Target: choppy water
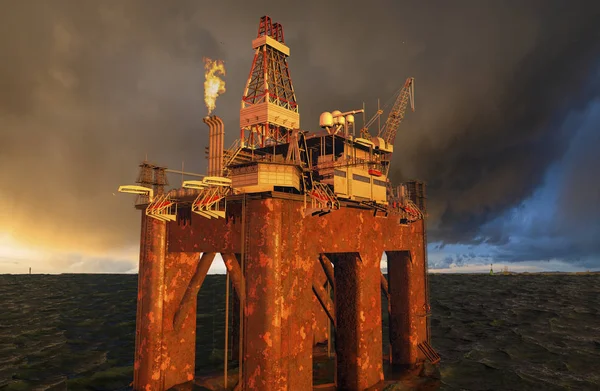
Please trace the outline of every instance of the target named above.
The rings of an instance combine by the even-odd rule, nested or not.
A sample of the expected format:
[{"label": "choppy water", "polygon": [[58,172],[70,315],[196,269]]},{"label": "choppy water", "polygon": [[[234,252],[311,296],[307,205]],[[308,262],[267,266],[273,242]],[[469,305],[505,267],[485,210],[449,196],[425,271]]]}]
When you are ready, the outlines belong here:
[{"label": "choppy water", "polygon": [[[500,276],[472,275],[432,275],[430,279],[432,344],[442,356],[442,390],[600,390],[600,275],[581,276],[565,275],[522,275]],[[24,275],[18,276],[0,275],[0,390],[126,390],[133,377],[133,361],[137,275]],[[200,292],[198,322],[202,329],[197,346],[197,372],[202,373],[222,363],[224,276],[209,276]]]}]

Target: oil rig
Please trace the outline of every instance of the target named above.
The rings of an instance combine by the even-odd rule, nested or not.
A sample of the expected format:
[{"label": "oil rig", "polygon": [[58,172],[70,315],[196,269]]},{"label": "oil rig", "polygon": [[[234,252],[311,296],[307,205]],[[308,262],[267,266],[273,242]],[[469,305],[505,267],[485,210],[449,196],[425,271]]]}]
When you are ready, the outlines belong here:
[{"label": "oil rig", "polygon": [[[380,109],[357,130],[354,116],[364,109],[321,113],[319,131],[312,132],[301,129],[299,109],[287,61],[291,49],[286,46],[282,25],[265,16],[260,19],[257,37],[251,42],[255,53],[241,102],[239,137],[229,149],[224,148],[224,123],[217,115],[203,118],[208,127],[208,172],[167,191],[167,172],[180,172],[143,161],[136,185],[121,186],[118,191],[137,194],[136,208],[142,211],[133,389],[160,391],[194,380],[197,294],[216,255],[221,254],[227,269],[227,289],[232,286],[237,310],[225,315],[235,321],[235,335],[226,337],[223,389],[243,390],[313,390],[313,362],[315,345],[328,342],[335,365],[335,376],[330,389],[365,390],[384,381],[382,337],[382,293],[388,300],[390,351],[385,360],[396,366],[415,370],[428,361],[436,365],[440,357],[430,345],[425,222],[425,185],[417,180],[393,187],[388,178],[396,134],[409,103],[414,110],[414,79],[409,77],[397,93],[385,125],[369,131],[384,111]],[[233,381],[227,371],[228,361],[238,361],[238,368]],[[381,272],[381,262],[384,251],[387,256],[388,279]]]}]

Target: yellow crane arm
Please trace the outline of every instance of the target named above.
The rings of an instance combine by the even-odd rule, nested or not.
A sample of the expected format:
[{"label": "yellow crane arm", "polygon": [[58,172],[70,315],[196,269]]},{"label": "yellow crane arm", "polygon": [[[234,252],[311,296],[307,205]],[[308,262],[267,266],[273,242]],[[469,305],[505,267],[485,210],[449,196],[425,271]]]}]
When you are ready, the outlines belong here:
[{"label": "yellow crane arm", "polygon": [[379,132],[378,137],[380,137],[392,146],[393,146],[398,128],[404,117],[407,106],[410,101],[412,111],[414,111],[414,78],[410,77],[406,79],[405,83],[392,108],[385,124]]}]

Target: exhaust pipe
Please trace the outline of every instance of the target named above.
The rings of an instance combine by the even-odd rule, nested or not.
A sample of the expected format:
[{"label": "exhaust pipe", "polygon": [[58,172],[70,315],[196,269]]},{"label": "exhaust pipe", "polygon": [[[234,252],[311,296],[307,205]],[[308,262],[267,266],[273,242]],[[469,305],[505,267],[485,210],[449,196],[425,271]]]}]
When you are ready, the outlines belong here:
[{"label": "exhaust pipe", "polygon": [[214,155],[215,163],[215,167],[214,165],[216,175],[220,177],[223,176],[223,162],[224,140],[224,124],[221,118],[215,115],[215,121],[217,125],[215,129],[216,134],[215,135],[216,144],[215,147],[215,157]]},{"label": "exhaust pipe", "polygon": [[208,116],[203,118],[203,122],[207,124],[209,128],[209,145],[208,168],[208,176],[223,176],[223,159],[224,137],[224,123],[218,116]]}]

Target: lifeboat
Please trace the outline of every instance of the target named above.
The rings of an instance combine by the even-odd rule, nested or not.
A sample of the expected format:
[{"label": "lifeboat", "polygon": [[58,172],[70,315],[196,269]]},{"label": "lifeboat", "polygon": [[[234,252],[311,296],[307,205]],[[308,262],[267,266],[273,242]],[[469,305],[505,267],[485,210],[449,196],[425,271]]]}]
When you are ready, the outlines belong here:
[{"label": "lifeboat", "polygon": [[369,175],[378,177],[382,176],[382,172],[380,170],[374,169],[369,169],[368,171]]}]

